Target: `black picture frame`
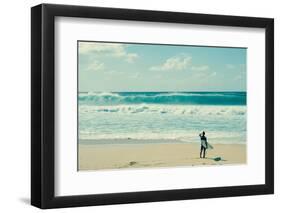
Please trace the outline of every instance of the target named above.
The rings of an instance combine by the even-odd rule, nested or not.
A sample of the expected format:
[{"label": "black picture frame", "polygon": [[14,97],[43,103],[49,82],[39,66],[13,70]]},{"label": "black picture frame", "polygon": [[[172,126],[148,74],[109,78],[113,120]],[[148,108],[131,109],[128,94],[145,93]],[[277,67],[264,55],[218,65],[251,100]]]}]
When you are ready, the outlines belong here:
[{"label": "black picture frame", "polygon": [[[164,201],[175,200],[237,196],[268,194],[274,193],[274,20],[270,18],[264,18],[233,16],[201,14],[157,11],[122,9],[95,7],[42,4],[31,8],[31,204],[42,209],[53,208],[99,205],[130,203]],[[55,147],[55,85],[54,52],[55,48],[54,39],[54,21],[57,16],[68,17],[93,18],[153,22],[208,25],[245,27],[256,28],[264,28],[266,36],[265,59],[265,92],[266,108],[265,112],[266,116],[265,121],[265,184],[257,185],[230,186],[207,188],[184,189],[120,193],[102,194],[63,196],[56,197],[54,193],[55,187],[55,163],[54,159]]]}]

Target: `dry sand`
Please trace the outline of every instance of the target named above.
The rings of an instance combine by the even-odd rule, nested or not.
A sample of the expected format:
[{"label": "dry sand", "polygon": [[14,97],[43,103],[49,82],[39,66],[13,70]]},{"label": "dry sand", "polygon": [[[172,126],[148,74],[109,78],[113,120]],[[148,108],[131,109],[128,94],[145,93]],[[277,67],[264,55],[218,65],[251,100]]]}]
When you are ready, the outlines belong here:
[{"label": "dry sand", "polygon": [[[207,166],[214,165],[237,164],[246,164],[246,144],[212,144],[215,148],[211,150],[207,150],[206,157],[205,159],[200,159],[199,155],[200,149],[199,143],[180,143],[176,141],[171,141],[169,144],[165,143],[151,143],[154,141],[144,141],[141,145],[140,143],[134,144],[134,140],[130,140],[130,144],[99,144],[95,145],[88,143],[79,145],[78,158],[78,163],[79,167],[78,170],[92,170],[109,169],[132,168],[142,168],[147,167],[151,168],[164,167],[187,166]],[[216,161],[217,156],[221,158],[221,160]]]}]

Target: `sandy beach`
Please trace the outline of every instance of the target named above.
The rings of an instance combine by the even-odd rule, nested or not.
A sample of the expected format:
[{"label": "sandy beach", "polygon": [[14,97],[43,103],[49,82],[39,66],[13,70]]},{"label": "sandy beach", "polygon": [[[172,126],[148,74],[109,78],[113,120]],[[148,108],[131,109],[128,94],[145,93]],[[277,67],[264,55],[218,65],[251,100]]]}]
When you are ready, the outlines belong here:
[{"label": "sandy beach", "polygon": [[[205,159],[200,159],[199,154],[200,148],[199,143],[184,143],[176,141],[171,141],[168,143],[162,143],[150,141],[135,141],[131,139],[129,143],[118,143],[118,141],[100,140],[98,144],[94,144],[89,141],[80,141],[78,153],[78,163],[80,171],[93,170],[131,168],[142,168],[146,167],[150,168],[165,167],[188,166],[211,166],[231,164],[246,164],[246,144],[212,144],[215,149],[209,150],[208,148]],[[113,142],[117,144],[112,144]]]}]

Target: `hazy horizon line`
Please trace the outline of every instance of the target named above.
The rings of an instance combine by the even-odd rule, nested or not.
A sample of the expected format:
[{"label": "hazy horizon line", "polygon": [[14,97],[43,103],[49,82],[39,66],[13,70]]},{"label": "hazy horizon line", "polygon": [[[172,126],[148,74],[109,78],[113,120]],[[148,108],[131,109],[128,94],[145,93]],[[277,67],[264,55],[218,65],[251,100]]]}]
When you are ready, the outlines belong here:
[{"label": "hazy horizon line", "polygon": [[199,90],[195,91],[187,91],[179,90],[176,90],[172,91],[77,91],[80,93],[84,93],[95,92],[99,93],[106,92],[113,92],[111,93],[118,92],[133,92],[135,93],[140,92],[138,93],[147,92],[164,92],[162,93],[167,92],[165,93],[170,92],[196,92],[194,93],[198,92],[199,94],[199,92],[203,93],[201,92],[207,92],[205,93],[210,92],[208,93],[215,92],[244,92],[246,93],[247,91],[226,90],[222,91],[223,90],[217,91],[197,91]]}]

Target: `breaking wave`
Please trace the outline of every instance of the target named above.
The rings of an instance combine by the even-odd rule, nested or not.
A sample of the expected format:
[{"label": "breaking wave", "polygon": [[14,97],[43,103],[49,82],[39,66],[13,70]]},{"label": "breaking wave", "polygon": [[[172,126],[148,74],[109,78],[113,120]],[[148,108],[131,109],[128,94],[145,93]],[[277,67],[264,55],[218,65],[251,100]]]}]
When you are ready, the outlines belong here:
[{"label": "breaking wave", "polygon": [[132,104],[139,104],[143,103],[152,104],[170,104],[195,105],[246,105],[246,92],[133,92],[111,93],[93,93],[90,92],[86,93],[79,93],[79,102],[83,102],[88,104],[99,105],[109,105]]},{"label": "breaking wave", "polygon": [[85,113],[122,113],[127,114],[146,113],[169,114],[187,115],[192,116],[237,116],[242,115],[240,116],[245,116],[246,112],[246,107],[244,106],[202,106],[188,105],[190,106],[182,105],[171,105],[143,104],[135,105],[123,105],[103,106],[87,105],[83,105],[79,107],[79,112],[81,115]]}]

